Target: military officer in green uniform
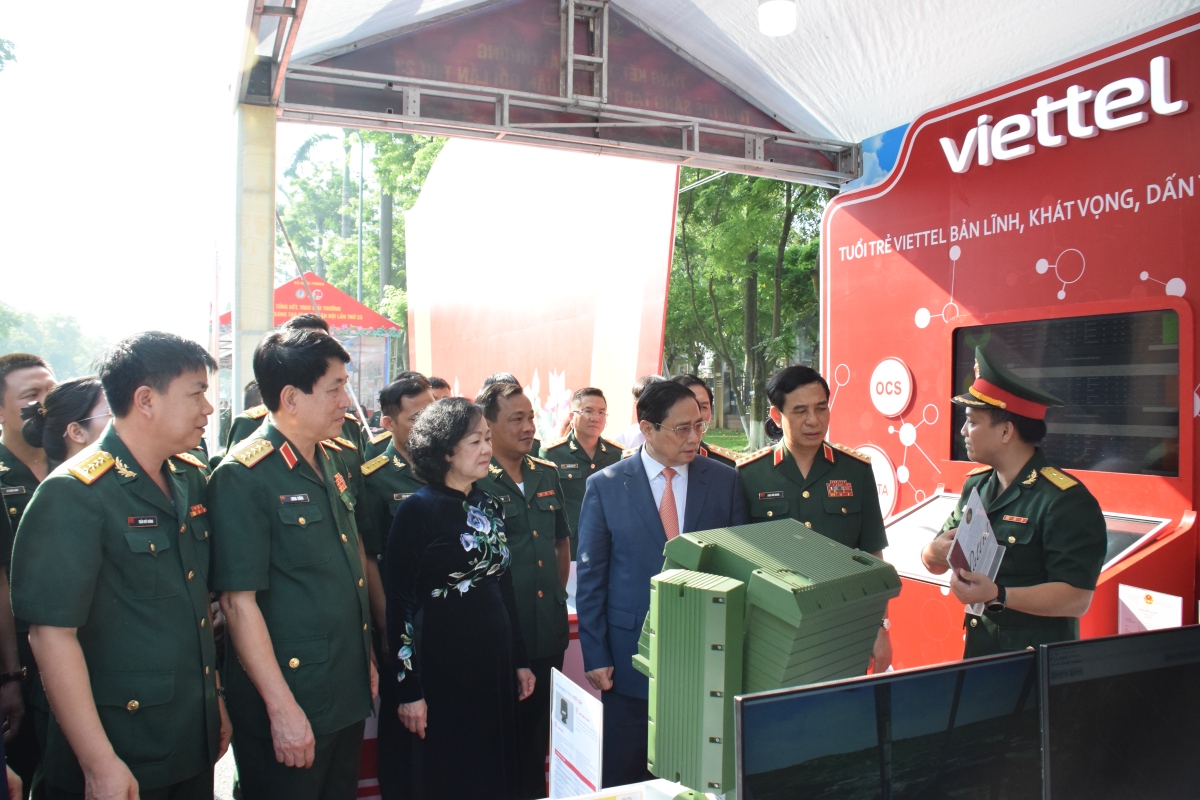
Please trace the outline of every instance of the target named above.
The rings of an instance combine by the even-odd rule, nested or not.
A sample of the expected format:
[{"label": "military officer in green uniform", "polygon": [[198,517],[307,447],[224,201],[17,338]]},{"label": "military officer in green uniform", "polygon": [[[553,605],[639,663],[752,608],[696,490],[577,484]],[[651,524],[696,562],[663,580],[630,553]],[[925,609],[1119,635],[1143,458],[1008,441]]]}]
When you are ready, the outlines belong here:
[{"label": "military officer in green uniform", "polygon": [[52,710],[43,764],[48,798],[140,797],[146,800],[209,800],[213,795],[213,766],[228,744],[229,730],[222,705],[209,606],[210,519],[204,495],[205,479],[188,450],[196,446],[212,408],[204,396],[216,361],[197,344],[167,333],[147,332],[122,341],[105,356],[99,373],[115,420],[97,442],[69,460],[38,487],[19,527],[12,558],[12,598],[16,615],[31,622],[29,637]]},{"label": "military officer in green uniform", "polygon": [[973,490],[977,489],[999,544],[1007,549],[995,581],[982,574],[955,569],[949,588],[963,604],[985,604],[983,616],[967,615],[964,658],[1032,648],[1042,643],[1078,639],[1078,619],[1089,607],[1107,550],[1107,529],[1099,504],[1083,484],[1052,466],[1038,445],[1046,434],[1045,414],[1049,406],[1063,406],[1062,401],[1015,376],[976,348],[975,380],[966,393],[953,398],[953,402],[965,407],[966,421],[962,430],[969,459],[984,465],[968,474],[958,504],[941,531],[922,551],[922,561],[932,573],[941,574],[950,569],[949,555],[964,508]]},{"label": "military officer in green uniform", "polygon": [[377,759],[380,793],[383,800],[404,800],[413,795],[412,772],[412,735],[397,717],[400,700],[396,690],[398,683],[384,638],[386,627],[386,598],[381,579],[379,562],[397,509],[401,503],[426,484],[415,473],[407,451],[407,440],[418,417],[434,400],[428,381],[417,373],[409,373],[410,377],[401,378],[386,386],[380,393],[381,420],[389,440],[383,451],[363,463],[364,489],[355,511],[359,531],[367,557],[371,609],[376,628],[376,654],[381,673],[380,690],[381,703],[377,739]]},{"label": "military officer in green uniform", "polygon": [[573,561],[577,548],[577,527],[587,478],[622,458],[622,446],[603,438],[601,434],[607,422],[607,403],[602,391],[594,387],[587,387],[574,392],[570,401],[572,420],[571,428],[566,436],[541,448],[540,457],[556,464],[563,494],[563,501],[570,529],[570,553]]},{"label": "military officer in green uniform", "polygon": [[[761,522],[784,517],[794,518],[817,532],[841,544],[880,557],[887,543],[876,485],[869,458],[850,449],[826,441],[830,417],[828,384],[819,373],[809,367],[794,365],[778,371],[767,384],[771,418],[784,430],[780,444],[760,450],[739,464],[751,522]],[[884,620],[873,651],[873,671],[883,672],[891,662],[890,621]]]},{"label": "military officer in green uniform", "polygon": [[[674,377],[672,380],[690,389],[695,396],[700,407],[701,417],[706,426],[712,425],[714,396],[704,380],[693,374],[685,374]],[[735,451],[702,440],[697,452],[701,455],[712,459],[732,468],[736,468],[743,456]]]},{"label": "military officer in green uniform", "polygon": [[518,756],[522,798],[546,797],[545,766],[549,739],[550,669],[562,669],[569,633],[565,588],[570,569],[570,533],[558,471],[554,463],[529,456],[535,430],[533,407],[518,385],[499,381],[482,389],[476,399],[491,427],[493,456],[488,478],[478,482],[478,487],[496,497],[503,505],[511,558],[510,570],[522,635],[536,681],[534,693],[518,706],[519,733]]},{"label": "military officer in green uniform", "polygon": [[356,797],[364,719],[370,714],[376,676],[371,655],[370,617],[364,553],[354,520],[354,501],[340,456],[327,438],[339,431],[349,399],[345,389],[349,356],[336,339],[312,330],[269,333],[254,351],[254,372],[272,416],[254,436],[235,447],[213,473],[208,490],[214,541],[213,587],[219,592],[228,632],[224,677],[228,687],[240,781],[246,797],[312,800]]}]

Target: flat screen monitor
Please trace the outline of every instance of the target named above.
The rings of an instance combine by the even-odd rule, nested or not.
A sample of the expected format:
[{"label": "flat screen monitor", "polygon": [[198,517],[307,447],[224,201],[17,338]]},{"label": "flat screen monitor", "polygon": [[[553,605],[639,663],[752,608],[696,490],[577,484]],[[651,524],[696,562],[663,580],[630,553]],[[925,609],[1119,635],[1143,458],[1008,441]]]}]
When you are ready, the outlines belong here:
[{"label": "flat screen monitor", "polygon": [[[964,393],[973,381],[975,346],[984,346],[991,359],[1065,402],[1065,407],[1049,409],[1046,418],[1048,433],[1041,446],[1052,464],[1061,469],[1175,477],[1179,475],[1180,378],[1179,317],[1172,309],[1027,321],[958,328],[954,335],[954,393]],[[951,433],[952,459],[968,460],[960,432],[966,415],[963,407],[953,406]]]},{"label": "flat screen monitor", "polygon": [[1200,626],[1178,628],[1048,645],[1039,650],[1045,795],[1050,800],[1094,800],[1140,798],[1200,798]]},{"label": "flat screen monitor", "polygon": [[738,697],[735,703],[738,800],[841,800],[845,798],[1024,800],[1041,795],[1041,771],[1036,657],[1034,652],[1024,652]]}]

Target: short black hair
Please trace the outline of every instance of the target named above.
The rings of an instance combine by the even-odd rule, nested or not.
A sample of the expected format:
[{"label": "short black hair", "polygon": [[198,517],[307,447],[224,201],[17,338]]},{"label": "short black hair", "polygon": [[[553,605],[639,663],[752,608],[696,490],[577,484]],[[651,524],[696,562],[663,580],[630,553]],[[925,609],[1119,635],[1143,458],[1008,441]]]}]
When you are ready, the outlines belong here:
[{"label": "short black hair", "polygon": [[124,418],[131,411],[135,393],[140,386],[148,386],[158,392],[165,392],[173,380],[188,371],[203,370],[210,373],[218,369],[217,361],[199,344],[171,333],[156,331],[146,331],[126,338],[107,351],[100,360],[99,376],[111,410],[115,418]]},{"label": "short black hair", "polygon": [[689,388],[671,381],[661,380],[646,386],[636,404],[637,416],[639,422],[644,420],[659,425],[666,419],[674,405],[684,400],[697,401],[694,394]]},{"label": "short black hair", "polygon": [[475,399],[475,404],[481,408],[488,422],[495,422],[500,410],[499,401],[519,394],[523,394],[523,390],[519,384],[504,382],[496,382],[483,387]]},{"label": "short black hair", "polygon": [[262,404],[262,396],[258,386],[257,381],[252,380],[244,386],[243,397],[243,408],[250,408]]},{"label": "short black hair", "polygon": [[323,330],[327,335],[330,331],[330,326],[322,317],[315,313],[303,313],[292,317],[280,326],[280,330]]},{"label": "short black hair", "polygon": [[483,415],[483,410],[465,398],[444,398],[429,406],[418,418],[408,438],[406,449],[416,472],[428,483],[443,484],[450,467],[449,460],[458,445],[472,430]]},{"label": "short black hair", "polygon": [[818,372],[810,367],[799,365],[793,365],[784,368],[775,373],[767,383],[767,394],[770,404],[782,412],[786,401],[786,396],[800,387],[816,383],[821,385],[828,401],[830,394],[830,390],[827,382]]},{"label": "short black hair", "polygon": [[38,367],[49,369],[47,363],[38,356],[26,353],[10,353],[0,357],[0,403],[2,403],[4,394],[7,388],[6,381],[8,374],[18,370]]},{"label": "short black hair", "polygon": [[1011,422],[1018,437],[1025,443],[1031,445],[1037,445],[1047,436],[1047,426],[1044,420],[1040,420],[1016,414],[1006,410],[990,406],[976,409],[988,413],[993,427],[1007,422]]},{"label": "short black hair", "polygon": [[400,412],[404,398],[413,398],[430,391],[429,381],[417,373],[401,373],[417,376],[413,378],[402,378],[395,380],[384,388],[379,394],[380,413],[385,416],[392,417]]},{"label": "short black hair", "polygon": [[585,387],[575,391],[572,395],[570,401],[570,406],[581,405],[586,397],[597,397],[607,402],[604,394],[601,389],[594,387]]},{"label": "short black hair", "polygon": [[428,381],[421,373],[410,370],[406,370],[399,373],[392,378],[392,382],[410,379],[415,379],[419,378]]},{"label": "short black hair", "polygon": [[518,387],[521,385],[518,379],[512,373],[504,372],[497,372],[485,378],[482,385],[481,389],[497,383],[517,385]]},{"label": "short black hair", "polygon": [[672,381],[689,388],[696,386],[703,388],[707,394],[711,406],[714,402],[714,394],[705,381],[699,377],[693,374],[682,374],[673,378]]},{"label": "short black hair", "polygon": [[102,396],[101,381],[95,376],[87,376],[60,383],[48,393],[43,404],[35,403],[22,410],[23,423],[21,431],[23,439],[31,447],[44,449],[51,466],[61,463],[67,458],[66,430],[70,423],[84,421]]},{"label": "short black hair", "polygon": [[667,380],[659,375],[646,375],[637,378],[631,388],[631,392],[635,400],[639,399],[641,395],[645,390],[647,386]]},{"label": "short black hair", "polygon": [[340,343],[329,335],[311,329],[273,331],[266,335],[256,348],[253,357],[253,370],[261,392],[263,404],[272,412],[278,411],[282,389],[289,385],[294,386],[306,394],[311,394],[313,387],[328,371],[330,358],[349,364],[350,356]]},{"label": "short black hair", "polygon": [[442,389],[451,390],[452,388],[450,384],[444,379],[435,376],[431,376],[428,378],[431,389]]}]

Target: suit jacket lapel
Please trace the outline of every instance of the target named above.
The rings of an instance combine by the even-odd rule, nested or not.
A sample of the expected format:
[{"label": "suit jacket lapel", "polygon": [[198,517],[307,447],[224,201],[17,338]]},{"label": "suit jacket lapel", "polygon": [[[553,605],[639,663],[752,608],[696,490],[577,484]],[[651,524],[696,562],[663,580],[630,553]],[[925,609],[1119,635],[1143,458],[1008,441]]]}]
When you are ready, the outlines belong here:
[{"label": "suit jacket lapel", "polygon": [[643,522],[649,533],[665,545],[666,535],[654,501],[639,449],[639,452],[627,459],[626,464],[624,486],[630,497],[635,517]]},{"label": "suit jacket lapel", "polygon": [[708,463],[703,457],[698,457],[691,462],[688,473],[688,485],[685,506],[685,518],[680,533],[696,531],[708,496],[708,488],[709,477],[707,469]]}]

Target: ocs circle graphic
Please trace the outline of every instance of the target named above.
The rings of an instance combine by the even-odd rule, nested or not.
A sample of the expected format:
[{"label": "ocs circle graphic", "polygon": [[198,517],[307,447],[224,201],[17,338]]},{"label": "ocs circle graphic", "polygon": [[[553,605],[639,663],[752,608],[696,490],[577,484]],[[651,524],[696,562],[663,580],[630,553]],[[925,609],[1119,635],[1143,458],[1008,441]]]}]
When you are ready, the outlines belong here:
[{"label": "ocs circle graphic", "polygon": [[871,375],[869,389],[871,400],[875,408],[886,417],[898,417],[906,411],[912,401],[913,393],[913,376],[906,364],[898,358],[888,356],[878,364]]}]

